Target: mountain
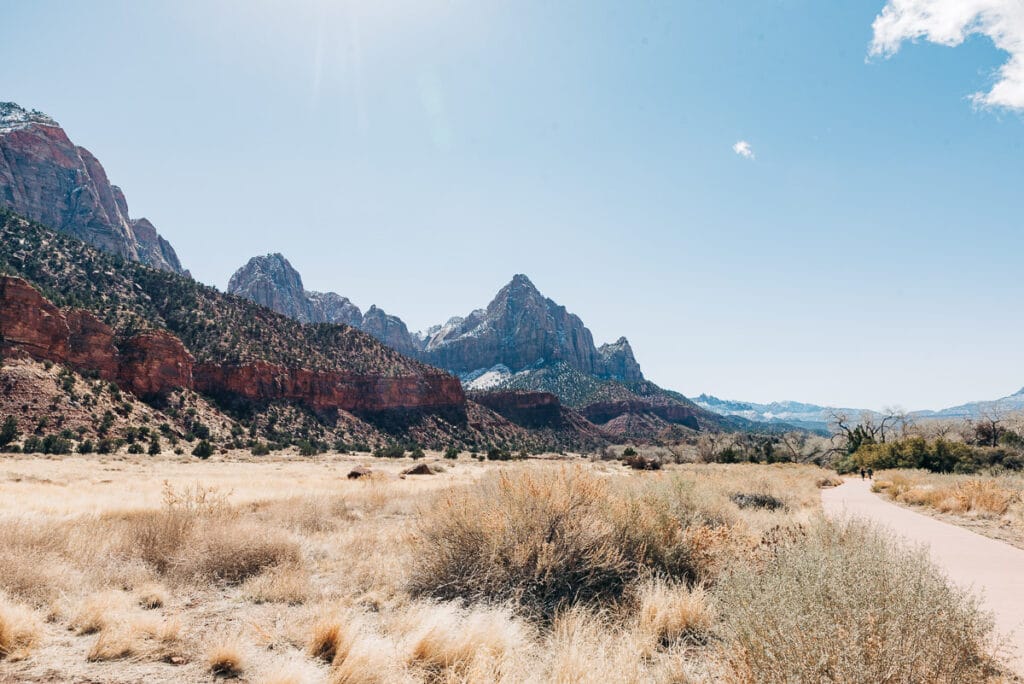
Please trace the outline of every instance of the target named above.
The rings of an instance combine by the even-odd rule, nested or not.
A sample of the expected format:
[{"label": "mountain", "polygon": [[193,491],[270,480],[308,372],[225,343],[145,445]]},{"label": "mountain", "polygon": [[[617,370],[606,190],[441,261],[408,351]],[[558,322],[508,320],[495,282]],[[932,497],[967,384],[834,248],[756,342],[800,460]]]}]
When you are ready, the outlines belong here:
[{"label": "mountain", "polygon": [[862,409],[848,408],[834,408],[793,401],[785,401],[763,404],[751,402],[724,400],[706,393],[692,399],[700,407],[725,416],[739,417],[752,421],[770,424],[786,424],[817,432],[827,432],[832,413],[841,413],[855,419],[867,411]]},{"label": "mountain", "polygon": [[[346,325],[301,323],[243,298],[223,294],[192,279],[95,250],[78,240],[0,209],[0,345],[7,375],[7,359],[61,364],[85,382],[92,377],[113,383],[177,421],[186,402],[203,401],[232,435],[246,434],[285,443],[307,440],[355,439],[372,443],[401,439],[439,447],[454,443],[469,446],[505,445],[520,448],[584,448],[606,443],[603,436],[574,416],[570,429],[546,433],[521,427],[466,396],[457,377],[396,352],[367,334]],[[14,399],[35,411],[32,420],[52,420],[51,410],[30,399],[41,394],[38,386],[25,386]],[[79,413],[88,415],[89,397],[72,392],[67,397]],[[53,389],[45,369],[19,371],[21,378],[35,378]],[[95,412],[82,426],[97,431]]]},{"label": "mountain", "polygon": [[300,275],[281,254],[272,254],[253,258],[231,276],[227,292],[243,297],[303,323],[341,323],[359,328],[363,319],[361,311],[347,299],[333,293],[306,292]]},{"label": "mountain", "polygon": [[566,308],[543,296],[525,275],[518,274],[498,292],[486,309],[474,311],[465,317],[452,318],[427,338],[421,358],[440,367],[462,374],[502,365],[514,373],[532,367],[540,361],[551,364],[564,363],[580,372],[600,378],[632,382],[642,380],[643,376],[627,340],[621,337],[615,345],[604,345],[600,351],[596,348],[591,334],[579,317],[568,312]]},{"label": "mountain", "polygon": [[591,333],[578,317],[542,294],[525,275],[518,274],[502,288],[486,308],[474,311],[464,317],[455,317],[423,334],[413,334],[399,317],[388,314],[374,305],[364,313],[346,298],[334,293],[322,293],[305,290],[300,274],[283,255],[276,253],[252,258],[231,276],[227,292],[253,301],[299,321],[310,323],[344,323],[365,331],[396,350],[452,372],[463,374],[501,365],[515,372],[534,366],[540,359],[551,364],[562,363],[594,377],[630,382],[643,381],[643,376],[627,339],[623,336],[614,343],[595,347]]},{"label": "mountain", "polygon": [[[526,275],[518,274],[496,294],[486,307],[449,320],[423,333],[411,333],[402,320],[373,306],[359,317],[348,299],[336,294],[305,291],[299,274],[280,253],[253,258],[230,278],[228,292],[251,300],[296,319],[310,322],[344,322],[372,335],[386,345],[406,355],[458,375],[477,402],[505,409],[505,417],[520,415],[518,405],[534,404],[555,415],[548,396],[557,397],[560,407],[577,412],[607,433],[621,439],[676,439],[687,430],[751,427],[741,418],[726,418],[701,408],[678,393],[667,391],[645,379],[628,340],[622,336],[615,342],[597,347],[582,320],[563,306],[542,295]],[[315,301],[329,296],[352,306],[343,321],[314,306]],[[489,392],[500,396],[493,401],[482,399]]]},{"label": "mountain", "polygon": [[912,414],[917,417],[924,418],[940,418],[945,419],[968,418],[979,418],[991,412],[1006,413],[1024,411],[1024,387],[1015,393],[1004,397],[992,400],[971,402],[934,411],[919,411]]},{"label": "mountain", "polygon": [[[751,402],[725,400],[706,394],[702,394],[692,400],[699,406],[724,416],[740,417],[747,420],[769,424],[787,424],[818,432],[828,432],[833,414],[843,414],[855,420],[864,415],[879,417],[881,413],[869,409],[851,408],[837,408],[793,401],[774,402],[766,404]],[[1024,411],[1024,388],[1012,395],[992,400],[971,402],[937,410],[923,410],[910,412],[909,416],[920,420],[937,419],[976,419],[992,411],[1004,413]]]},{"label": "mountain", "polygon": [[56,121],[38,111],[28,111],[13,102],[0,103],[0,206],[53,229],[72,235],[97,248],[165,271],[185,273],[174,250],[146,218],[130,219],[124,192],[109,181],[103,167],[93,154],[84,148],[74,145]]}]

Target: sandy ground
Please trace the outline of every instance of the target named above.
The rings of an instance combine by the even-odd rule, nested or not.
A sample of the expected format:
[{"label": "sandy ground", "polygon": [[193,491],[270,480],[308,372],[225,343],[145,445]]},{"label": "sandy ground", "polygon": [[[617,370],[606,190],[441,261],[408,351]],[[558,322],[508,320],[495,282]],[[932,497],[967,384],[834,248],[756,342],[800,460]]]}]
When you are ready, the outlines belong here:
[{"label": "sandy ground", "polygon": [[[375,459],[368,455],[323,455],[313,458],[286,456],[250,457],[246,451],[202,460],[189,456],[118,455],[98,457],[18,455],[0,458],[0,514],[36,513],[49,516],[156,508],[162,506],[165,483],[176,489],[199,484],[225,494],[232,505],[261,500],[346,492],[360,487],[345,476],[356,466],[364,466],[392,478],[398,478],[401,470],[415,464],[408,459]],[[424,461],[444,471],[435,477],[414,479],[419,489],[437,488],[473,479],[486,469],[486,464],[464,458],[452,463],[432,454]]]},{"label": "sandy ground", "polygon": [[824,509],[829,516],[848,516],[870,520],[885,525],[912,543],[928,547],[933,558],[958,585],[977,591],[981,596],[984,604],[995,616],[997,629],[1007,643],[1007,662],[1024,676],[1024,551],[1003,543],[888,502],[870,491],[870,482],[850,478],[842,486],[821,491]]}]

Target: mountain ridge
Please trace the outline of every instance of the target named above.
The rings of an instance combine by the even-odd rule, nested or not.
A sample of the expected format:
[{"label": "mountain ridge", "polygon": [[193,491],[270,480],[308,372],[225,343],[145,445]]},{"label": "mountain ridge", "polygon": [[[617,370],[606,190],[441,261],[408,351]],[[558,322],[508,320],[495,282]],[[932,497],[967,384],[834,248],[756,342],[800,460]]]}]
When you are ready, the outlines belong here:
[{"label": "mountain ridge", "polygon": [[0,102],[0,205],[52,229],[72,235],[98,248],[162,270],[188,275],[171,244],[159,234],[151,222],[144,218],[132,219],[129,215],[127,201],[121,189],[110,182],[101,163],[89,150],[74,144],[55,120],[36,110],[27,110],[14,102]]},{"label": "mountain ridge", "polygon": [[[747,424],[741,419],[730,419],[702,409],[681,394],[667,391],[645,379],[626,336],[596,347],[591,333],[580,318],[540,292],[525,274],[517,273],[486,305],[463,316],[455,316],[423,333],[410,333],[401,319],[372,306],[356,321],[359,328],[404,354],[458,375],[469,392],[554,394],[566,406],[581,412],[589,415],[611,425],[607,432],[636,439],[658,439],[681,426],[690,430],[733,428]],[[289,315],[317,319],[310,303],[317,297],[331,296],[350,302],[338,294],[310,293],[301,286],[301,276],[282,254],[276,253],[252,258],[232,276],[227,290]],[[627,415],[643,415],[637,419],[623,419]]]}]

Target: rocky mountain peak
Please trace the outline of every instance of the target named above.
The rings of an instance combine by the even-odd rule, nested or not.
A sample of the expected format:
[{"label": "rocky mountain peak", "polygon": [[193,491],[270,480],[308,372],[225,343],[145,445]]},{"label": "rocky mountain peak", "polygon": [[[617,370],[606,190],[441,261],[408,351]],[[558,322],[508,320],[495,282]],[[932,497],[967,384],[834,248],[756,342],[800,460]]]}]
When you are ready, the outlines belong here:
[{"label": "rocky mountain peak", "polygon": [[229,281],[228,292],[248,299],[302,322],[316,322],[311,320],[311,306],[307,298],[300,275],[282,254],[274,253],[251,258],[246,264],[233,274]]},{"label": "rocky mountain peak", "polygon": [[601,365],[599,375],[606,378],[613,379],[628,383],[642,381],[644,377],[636,360],[631,346],[625,337],[620,337],[615,343],[603,345],[597,349]]},{"label": "rocky mountain peak", "polygon": [[0,205],[24,217],[82,240],[98,248],[162,270],[185,273],[172,247],[157,232],[149,221],[131,219],[123,192],[109,181],[99,160],[85,148],[74,145],[56,121],[40,112],[26,109],[14,103],[0,103]]}]

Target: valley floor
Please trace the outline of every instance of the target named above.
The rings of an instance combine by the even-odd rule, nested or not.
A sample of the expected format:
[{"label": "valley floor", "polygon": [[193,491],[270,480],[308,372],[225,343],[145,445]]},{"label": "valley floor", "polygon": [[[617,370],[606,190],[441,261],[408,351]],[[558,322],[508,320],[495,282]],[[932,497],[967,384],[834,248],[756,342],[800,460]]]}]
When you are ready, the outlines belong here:
[{"label": "valley floor", "polygon": [[[871,529],[825,523],[819,488],[835,482],[829,471],[800,465],[669,465],[657,472],[634,472],[616,461],[592,462],[574,456],[505,463],[442,459],[436,452],[419,461],[331,454],[308,458],[278,454],[257,458],[241,452],[200,459],[172,456],[49,457],[18,455],[0,457],[0,682],[210,682],[220,678],[264,684],[489,682],[630,683],[841,681],[946,682],[1002,681],[989,646],[987,621],[927,563]],[[434,474],[402,475],[402,471],[424,463]],[[356,480],[347,477],[356,466],[372,471]]]}]

